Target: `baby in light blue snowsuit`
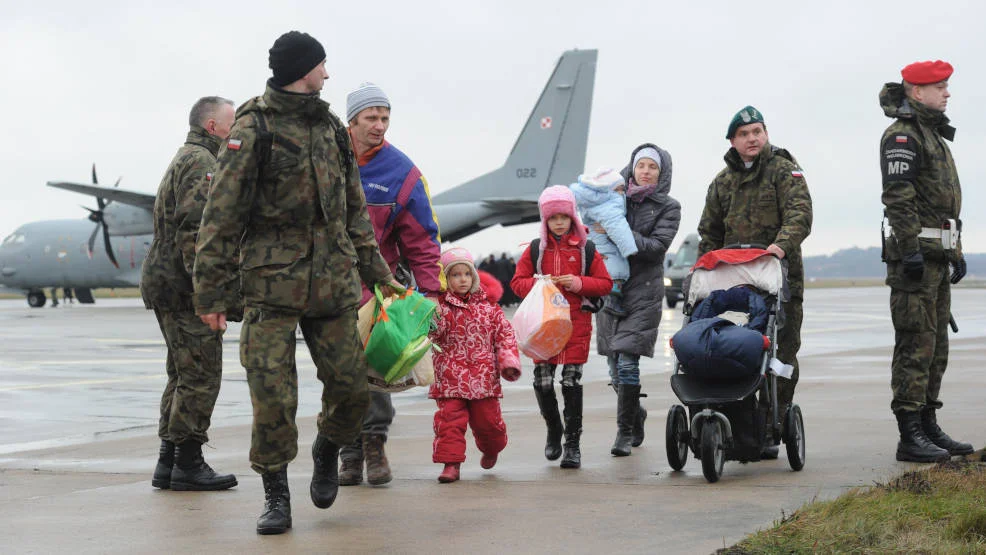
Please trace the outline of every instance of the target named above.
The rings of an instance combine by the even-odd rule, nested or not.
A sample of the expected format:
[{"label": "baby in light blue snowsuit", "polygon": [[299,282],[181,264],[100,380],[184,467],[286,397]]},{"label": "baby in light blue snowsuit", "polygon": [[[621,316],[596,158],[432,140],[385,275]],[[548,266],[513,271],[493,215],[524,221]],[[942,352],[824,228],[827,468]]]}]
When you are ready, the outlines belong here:
[{"label": "baby in light blue snowsuit", "polygon": [[[630,270],[627,258],[637,253],[638,248],[626,217],[625,182],[619,172],[609,168],[602,168],[592,175],[580,175],[577,183],[570,185],[584,224],[589,227],[589,236],[604,259],[604,263],[614,283],[610,301],[610,308],[617,314],[623,312],[620,301],[622,297],[622,285],[629,277]],[[593,228],[593,223],[599,223],[607,233],[598,233]]]}]

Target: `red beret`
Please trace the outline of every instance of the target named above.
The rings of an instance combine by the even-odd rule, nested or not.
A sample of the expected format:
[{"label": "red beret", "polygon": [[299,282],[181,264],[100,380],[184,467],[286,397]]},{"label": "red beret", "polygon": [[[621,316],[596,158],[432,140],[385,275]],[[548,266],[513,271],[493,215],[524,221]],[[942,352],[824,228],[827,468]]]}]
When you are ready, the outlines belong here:
[{"label": "red beret", "polygon": [[945,61],[938,60],[933,61],[916,62],[908,65],[901,70],[901,74],[904,81],[916,85],[924,85],[936,83],[947,80],[952,75],[953,71],[952,65]]}]

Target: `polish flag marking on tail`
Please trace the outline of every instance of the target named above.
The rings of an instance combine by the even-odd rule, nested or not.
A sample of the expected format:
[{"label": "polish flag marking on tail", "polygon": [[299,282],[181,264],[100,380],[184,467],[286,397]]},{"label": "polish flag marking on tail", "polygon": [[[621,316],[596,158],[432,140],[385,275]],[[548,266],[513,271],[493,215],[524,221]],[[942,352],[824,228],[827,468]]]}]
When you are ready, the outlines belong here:
[{"label": "polish flag marking on tail", "polygon": [[543,117],[540,122],[540,125],[542,129],[546,129],[551,128],[552,125],[552,121],[551,117]]}]

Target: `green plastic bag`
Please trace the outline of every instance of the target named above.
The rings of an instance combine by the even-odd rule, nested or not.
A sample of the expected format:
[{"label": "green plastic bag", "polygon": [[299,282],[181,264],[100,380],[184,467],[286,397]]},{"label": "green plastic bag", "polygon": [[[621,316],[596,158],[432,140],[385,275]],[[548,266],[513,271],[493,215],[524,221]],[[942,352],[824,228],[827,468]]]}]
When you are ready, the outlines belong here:
[{"label": "green plastic bag", "polygon": [[375,286],[375,294],[377,301],[373,326],[366,344],[365,353],[369,365],[381,375],[388,384],[405,376],[432,346],[428,333],[437,305],[417,292],[409,289],[395,299],[388,307],[384,308],[382,295],[379,286]]}]

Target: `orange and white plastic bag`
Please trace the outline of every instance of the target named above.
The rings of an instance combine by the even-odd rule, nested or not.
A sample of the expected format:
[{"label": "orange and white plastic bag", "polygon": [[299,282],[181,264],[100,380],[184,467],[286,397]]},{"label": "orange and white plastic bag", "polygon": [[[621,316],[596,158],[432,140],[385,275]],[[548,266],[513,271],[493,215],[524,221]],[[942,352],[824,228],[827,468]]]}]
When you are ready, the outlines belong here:
[{"label": "orange and white plastic bag", "polygon": [[570,307],[568,302],[560,291],[551,281],[549,276],[538,275],[534,286],[518,308],[512,320],[519,349],[526,355],[535,360],[548,360],[561,352],[570,339],[573,329],[570,316]]}]

